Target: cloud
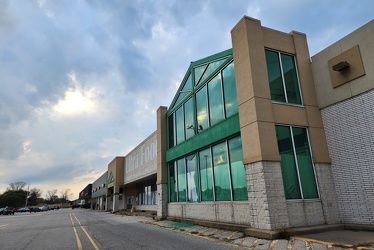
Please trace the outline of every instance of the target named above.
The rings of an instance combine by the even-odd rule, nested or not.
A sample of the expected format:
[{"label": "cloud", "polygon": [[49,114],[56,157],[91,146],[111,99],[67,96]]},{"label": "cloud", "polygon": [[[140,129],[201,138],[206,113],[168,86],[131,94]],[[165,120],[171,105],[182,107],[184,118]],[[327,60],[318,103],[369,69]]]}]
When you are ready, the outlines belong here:
[{"label": "cloud", "polygon": [[165,0],[150,2],[141,0],[127,1],[118,0],[108,1],[95,0],[85,1],[64,0],[58,1],[38,0],[17,2],[19,1],[0,1],[0,193],[11,181],[24,181],[46,191],[55,188],[71,188],[76,198],[79,191],[106,171],[108,163],[117,155],[125,155],[156,129],[156,111],[159,106],[169,106],[191,62],[227,49],[231,47],[230,30],[245,14],[261,20],[262,25],[286,32],[296,30],[307,33],[312,54],[370,20],[374,2],[336,4],[338,0],[313,2],[303,1],[258,1],[223,1],[203,0],[189,1]]}]

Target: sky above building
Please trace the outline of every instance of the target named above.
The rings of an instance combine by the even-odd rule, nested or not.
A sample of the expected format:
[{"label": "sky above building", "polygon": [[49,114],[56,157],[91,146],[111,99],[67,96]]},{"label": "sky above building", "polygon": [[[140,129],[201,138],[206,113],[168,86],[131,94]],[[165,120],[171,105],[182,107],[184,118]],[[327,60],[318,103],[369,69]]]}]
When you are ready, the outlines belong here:
[{"label": "sky above building", "polygon": [[228,1],[224,0],[159,0],[155,1],[135,0],[128,1],[118,0],[52,0],[0,0],[0,194],[13,182],[22,181],[42,190],[44,198],[48,190],[70,188],[73,195],[70,199],[78,199],[78,194],[87,184],[92,183],[105,172],[110,161],[116,156],[125,156],[156,129],[156,112],[159,106],[169,106],[191,62],[222,51],[231,48],[231,30],[244,15],[259,19],[263,26],[286,32],[294,30],[307,34],[310,54],[313,55],[373,19],[374,1],[370,0],[351,1],[325,0],[302,1],[298,0],[281,1],[243,0]]}]

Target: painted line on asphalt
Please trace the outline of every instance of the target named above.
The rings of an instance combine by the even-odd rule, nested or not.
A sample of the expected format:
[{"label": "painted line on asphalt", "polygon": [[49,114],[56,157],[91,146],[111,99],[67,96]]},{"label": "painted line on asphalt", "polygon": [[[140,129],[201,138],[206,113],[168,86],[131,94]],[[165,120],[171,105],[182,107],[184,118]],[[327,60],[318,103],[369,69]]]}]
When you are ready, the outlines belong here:
[{"label": "painted line on asphalt", "polygon": [[96,244],[92,238],[88,233],[84,227],[82,226],[80,222],[77,218],[73,212],[72,216],[73,215],[79,224],[82,229],[85,233],[88,238],[95,249],[95,250],[99,250],[98,246]]},{"label": "painted line on asphalt", "polygon": [[70,214],[70,218],[72,223],[73,228],[76,238],[77,242],[78,250],[82,250],[82,248],[83,250],[82,245],[77,232],[76,230],[72,216],[71,212]]},{"label": "painted line on asphalt", "polygon": [[2,224],[4,225],[0,225],[0,229],[4,229],[10,224]]}]

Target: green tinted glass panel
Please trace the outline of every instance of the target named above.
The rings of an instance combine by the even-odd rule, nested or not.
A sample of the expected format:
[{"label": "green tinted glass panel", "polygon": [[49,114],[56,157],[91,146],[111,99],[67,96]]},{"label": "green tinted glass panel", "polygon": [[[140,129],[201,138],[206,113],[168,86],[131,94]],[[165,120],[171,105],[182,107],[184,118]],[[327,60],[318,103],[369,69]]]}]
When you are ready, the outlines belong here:
[{"label": "green tinted glass panel", "polygon": [[184,141],[184,134],[185,130],[184,121],[183,109],[181,106],[175,113],[176,137],[176,144],[179,144]]},{"label": "green tinted glass panel", "polygon": [[180,92],[180,93],[177,100],[175,104],[176,105],[181,102],[182,99],[186,97],[189,93],[187,92]]},{"label": "green tinted glass panel", "polygon": [[281,164],[283,181],[285,192],[286,199],[302,199],[299,185],[297,172],[292,141],[291,137],[290,128],[285,126],[276,126],[276,131],[278,144],[279,152],[281,156]]},{"label": "green tinted glass panel", "polygon": [[178,177],[178,182],[177,180],[178,186],[178,202],[185,202],[186,200],[186,173],[185,160],[184,158],[177,161]]},{"label": "green tinted glass panel", "polygon": [[313,166],[308,140],[307,132],[305,128],[300,128],[294,127],[292,128],[293,134],[297,160],[300,178],[303,194],[303,198],[305,199],[318,198],[318,193]]},{"label": "green tinted glass panel", "polygon": [[208,65],[203,65],[201,66],[200,66],[194,69],[195,83],[196,86],[199,83],[200,79],[204,72],[207,66]]},{"label": "green tinted glass panel", "polygon": [[198,183],[198,175],[196,169],[196,162],[195,155],[191,155],[186,157],[187,167],[187,201],[190,202],[194,202],[198,201],[198,189],[197,191]]},{"label": "green tinted glass panel", "polygon": [[172,114],[168,117],[168,136],[169,148],[171,148],[175,145],[175,141],[173,140],[175,140],[174,133],[175,135],[174,124],[174,113]]},{"label": "green tinted glass panel", "polygon": [[168,170],[169,175],[168,179],[169,191],[169,202],[176,202],[177,200],[177,191],[176,174],[176,166],[174,162],[169,164],[169,172]]},{"label": "green tinted glass panel", "polygon": [[301,99],[298,80],[297,76],[295,63],[294,58],[294,57],[289,55],[281,54],[282,66],[286,90],[288,103],[302,104]]},{"label": "green tinted glass panel", "polygon": [[213,189],[213,178],[212,171],[211,154],[210,149],[206,149],[199,152],[199,159],[200,173],[201,193],[201,200],[204,201],[212,201],[214,200]]},{"label": "green tinted glass panel", "polygon": [[208,110],[207,105],[208,105],[207,101],[206,86],[203,87],[203,88],[196,93],[196,108],[197,122],[197,126],[196,130],[199,132],[203,131],[204,129],[208,128]]},{"label": "green tinted glass panel", "polygon": [[214,72],[226,59],[225,57],[224,59],[222,59],[218,61],[210,63],[207,68],[200,80],[199,82],[202,82],[203,81],[210,76],[210,74]]},{"label": "green tinted glass panel", "polygon": [[215,182],[215,195],[217,201],[227,201],[231,199],[230,176],[227,155],[227,149],[226,142],[224,142],[212,147],[213,157],[214,180]]},{"label": "green tinted glass panel", "polygon": [[190,74],[186,81],[186,82],[182,90],[182,92],[185,91],[192,91],[193,87],[192,78],[191,74]]},{"label": "green tinted glass panel", "polygon": [[221,75],[219,74],[211,80],[208,84],[209,104],[209,111],[211,126],[215,125],[216,124],[224,119],[224,114],[223,105],[222,92]]},{"label": "green tinted glass panel", "polygon": [[281,72],[278,53],[273,51],[265,50],[266,59],[270,89],[271,95],[271,99],[275,101],[286,102],[286,100],[284,94],[283,82]]},{"label": "green tinted glass panel", "polygon": [[192,79],[191,74],[190,74],[186,81],[184,86],[182,90],[180,92],[176,102],[175,102],[174,106],[175,106],[179,103],[189,94],[190,94],[193,88]]},{"label": "green tinted glass panel", "polygon": [[237,137],[228,141],[229,147],[230,165],[231,169],[231,173],[233,192],[233,196],[234,200],[248,200],[248,195],[246,181],[246,174],[244,166],[242,159],[243,158],[242,149],[242,144],[241,137]]},{"label": "green tinted glass panel", "polygon": [[185,130],[186,140],[190,138],[195,135],[195,131],[194,114],[194,110],[193,99],[191,98],[184,104],[185,118]]},{"label": "green tinted glass panel", "polygon": [[223,71],[223,78],[225,109],[226,113],[226,117],[229,117],[233,115],[238,113],[238,106],[237,99],[236,86],[235,79],[234,66],[234,62],[231,63],[231,64],[226,67]]}]

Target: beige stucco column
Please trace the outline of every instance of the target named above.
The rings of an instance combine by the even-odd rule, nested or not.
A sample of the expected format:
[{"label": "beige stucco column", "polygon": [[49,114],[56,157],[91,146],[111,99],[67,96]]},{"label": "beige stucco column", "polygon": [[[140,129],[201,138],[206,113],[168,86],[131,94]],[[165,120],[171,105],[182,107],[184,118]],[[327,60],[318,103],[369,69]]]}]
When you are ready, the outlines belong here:
[{"label": "beige stucco column", "polygon": [[166,128],[166,116],[167,108],[162,106],[157,111],[157,219],[164,219],[167,215],[167,207],[168,197],[167,186],[167,175],[166,154],[167,145],[166,141],[167,139]]},{"label": "beige stucco column", "polygon": [[286,202],[284,195],[280,163],[280,157],[277,145],[277,140],[275,130],[275,124],[269,86],[268,81],[266,60],[264,51],[265,47],[266,34],[259,20],[254,19],[247,17],[243,17],[239,22],[231,31],[235,66],[236,85],[238,101],[240,124],[243,152],[243,162],[245,166],[247,178],[247,185],[249,204],[248,212],[251,219],[251,227],[256,228],[272,230],[289,227]]}]

